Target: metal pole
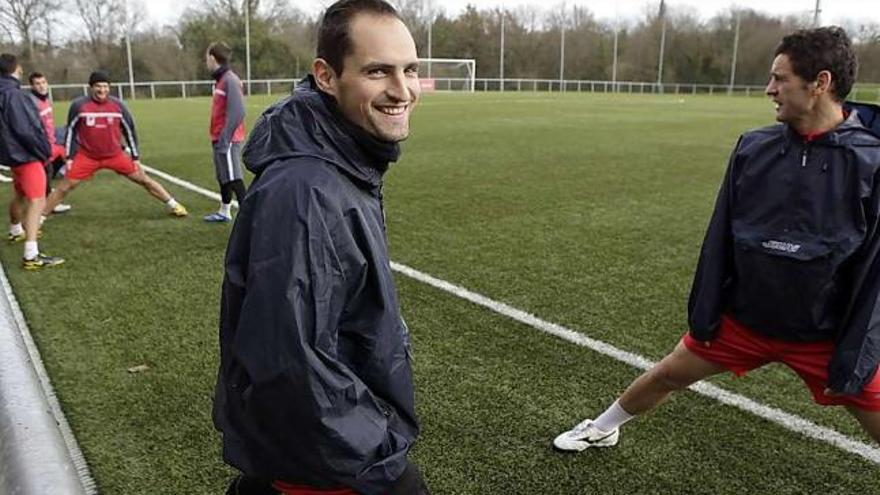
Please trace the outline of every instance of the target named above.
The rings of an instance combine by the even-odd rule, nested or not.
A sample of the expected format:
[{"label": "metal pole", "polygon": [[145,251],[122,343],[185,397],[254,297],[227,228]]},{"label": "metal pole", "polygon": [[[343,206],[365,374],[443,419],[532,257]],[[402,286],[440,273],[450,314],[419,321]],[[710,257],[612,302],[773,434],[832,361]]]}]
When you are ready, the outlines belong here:
[{"label": "metal pole", "polygon": [[499,71],[500,83],[500,91],[503,92],[504,90],[504,80],[505,44],[505,13],[503,10],[501,14],[500,39],[500,67]]},{"label": "metal pole", "polygon": [[562,8],[562,15],[560,25],[561,36],[560,49],[560,67],[559,74],[560,88],[560,92],[562,89],[562,85],[564,80],[565,46],[565,4],[563,1]]},{"label": "metal pole", "polygon": [[813,25],[814,27],[818,27],[819,25],[821,9],[820,6],[820,0],[816,0],[816,2],[814,12]]},{"label": "metal pole", "polygon": [[133,68],[132,56],[131,51],[130,32],[125,36],[126,42],[126,46],[128,62],[129,83],[130,89],[130,97],[133,101],[135,98],[135,90]]},{"label": "metal pole", "polygon": [[247,94],[251,95],[251,67],[250,44],[250,30],[249,26],[250,8],[250,0],[245,0],[245,15],[246,59],[246,61]]},{"label": "metal pole", "polygon": [[[428,59],[433,59],[432,52],[432,37],[433,17],[428,24],[428,33],[427,53]],[[430,60],[427,65],[427,77],[432,79],[432,65]]]},{"label": "metal pole", "polygon": [[613,49],[613,54],[612,77],[612,82],[614,86],[614,91],[616,92],[617,71],[618,67],[618,27],[616,24],[614,28]]},{"label": "metal pole", "polygon": [[126,37],[125,35],[129,78],[130,94],[131,100],[135,99],[135,92],[133,67],[130,38],[131,36],[131,26],[128,13],[127,2],[123,5],[124,20],[126,31]]},{"label": "metal pole", "polygon": [[658,90],[659,91],[662,84],[665,46],[666,30],[666,13],[665,2],[661,0],[660,12],[661,22],[661,35],[658,66],[658,76],[657,80]]},{"label": "metal pole", "polygon": [[740,30],[740,13],[738,10],[736,13],[736,20],[734,42],[732,57],[730,78],[729,87],[729,93],[732,93],[735,83],[736,69],[738,50],[738,46]]}]

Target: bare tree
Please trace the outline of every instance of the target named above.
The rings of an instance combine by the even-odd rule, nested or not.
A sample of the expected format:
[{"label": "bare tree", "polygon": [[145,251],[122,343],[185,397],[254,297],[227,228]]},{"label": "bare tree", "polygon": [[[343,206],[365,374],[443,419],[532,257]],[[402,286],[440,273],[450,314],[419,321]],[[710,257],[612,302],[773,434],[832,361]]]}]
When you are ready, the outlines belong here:
[{"label": "bare tree", "polygon": [[51,16],[51,14],[60,8],[60,2],[56,0],[0,0],[0,19],[3,23],[5,31],[10,32],[10,24],[14,28],[27,50],[26,54],[30,55],[34,49],[34,30],[38,22]]},{"label": "bare tree", "polygon": [[75,0],[76,9],[85,27],[88,43],[96,60],[100,66],[106,66],[109,60],[109,47],[123,35],[126,22],[125,17],[126,9],[125,0]]}]

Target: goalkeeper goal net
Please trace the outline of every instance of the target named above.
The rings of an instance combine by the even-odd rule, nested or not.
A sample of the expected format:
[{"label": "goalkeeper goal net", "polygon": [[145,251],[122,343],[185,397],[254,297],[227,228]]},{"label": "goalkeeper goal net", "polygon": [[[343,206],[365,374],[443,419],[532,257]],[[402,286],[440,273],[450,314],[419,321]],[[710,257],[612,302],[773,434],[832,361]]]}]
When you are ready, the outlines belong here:
[{"label": "goalkeeper goal net", "polygon": [[419,75],[423,90],[428,91],[438,90],[443,91],[468,91],[473,92],[475,88],[475,80],[476,72],[475,59],[420,58]]}]

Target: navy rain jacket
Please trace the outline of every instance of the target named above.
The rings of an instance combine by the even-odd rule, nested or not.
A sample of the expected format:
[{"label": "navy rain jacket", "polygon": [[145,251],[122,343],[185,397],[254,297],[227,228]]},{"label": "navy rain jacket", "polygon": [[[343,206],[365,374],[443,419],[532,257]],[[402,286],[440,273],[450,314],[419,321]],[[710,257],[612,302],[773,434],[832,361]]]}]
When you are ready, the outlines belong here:
[{"label": "navy rain jacket", "polygon": [[809,144],[787,125],[775,125],[743,134],[733,151],[704,241],[689,300],[689,320],[691,336],[704,342],[715,338],[723,312],[763,335],[791,341],[836,340],[836,347],[829,365],[829,386],[834,391],[856,395],[873,376],[880,361],[880,169],[880,139],[862,125],[855,110],[841,125]]},{"label": "navy rain jacket", "polygon": [[0,76],[0,163],[12,167],[36,161],[45,162],[51,154],[51,149],[35,105],[20,88],[20,80],[10,76]]},{"label": "navy rain jacket", "polygon": [[220,366],[213,411],[215,426],[222,432],[224,459],[248,475],[330,488],[343,485],[366,495],[382,495],[402,474],[419,429],[415,413],[408,330],[401,318],[387,250],[381,194],[382,179],[390,161],[397,161],[399,147],[375,140],[340,117],[332,98],[319,92],[310,77],[295,87],[293,94],[263,112],[244,149],[245,163],[256,175],[236,220],[227,249],[220,321]]}]

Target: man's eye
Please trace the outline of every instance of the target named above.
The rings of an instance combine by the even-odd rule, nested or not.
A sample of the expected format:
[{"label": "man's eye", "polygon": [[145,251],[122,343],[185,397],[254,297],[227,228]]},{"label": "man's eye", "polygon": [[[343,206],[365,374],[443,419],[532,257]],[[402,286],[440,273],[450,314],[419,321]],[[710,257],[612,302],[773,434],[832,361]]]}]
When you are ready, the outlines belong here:
[{"label": "man's eye", "polygon": [[368,71],[368,75],[372,77],[377,77],[382,76],[385,74],[385,70],[380,68],[375,68],[377,69],[372,69]]},{"label": "man's eye", "polygon": [[405,73],[410,76],[418,76],[418,69],[416,68],[409,68],[405,70]]}]

